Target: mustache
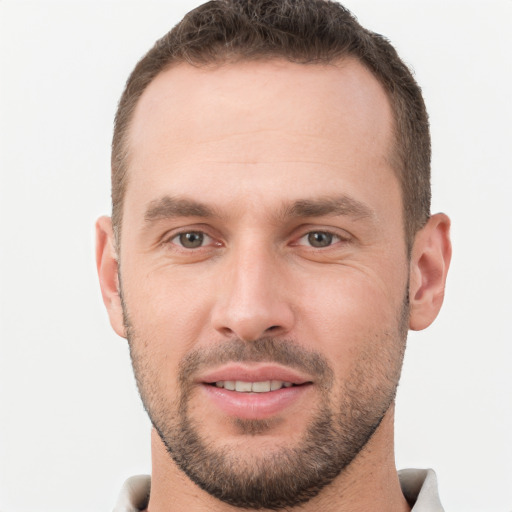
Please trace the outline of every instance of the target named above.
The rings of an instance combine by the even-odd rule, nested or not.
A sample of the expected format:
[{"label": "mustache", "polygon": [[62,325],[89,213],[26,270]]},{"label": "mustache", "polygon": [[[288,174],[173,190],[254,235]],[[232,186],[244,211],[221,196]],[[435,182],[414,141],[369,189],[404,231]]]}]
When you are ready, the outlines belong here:
[{"label": "mustache", "polygon": [[259,362],[276,363],[296,369],[314,377],[316,381],[323,383],[325,387],[330,387],[334,378],[334,373],[326,359],[319,353],[301,346],[292,340],[280,339],[269,337],[265,337],[252,341],[244,341],[240,339],[232,339],[207,348],[197,349],[187,354],[181,361],[179,365],[179,379],[181,384],[185,386],[191,382],[196,374],[208,368],[232,362],[239,363],[254,363]]}]

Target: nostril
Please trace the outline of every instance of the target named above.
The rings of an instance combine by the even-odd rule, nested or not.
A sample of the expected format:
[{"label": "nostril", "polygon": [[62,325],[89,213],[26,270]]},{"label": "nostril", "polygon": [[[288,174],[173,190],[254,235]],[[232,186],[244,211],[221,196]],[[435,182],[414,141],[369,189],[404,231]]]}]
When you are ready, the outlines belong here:
[{"label": "nostril", "polygon": [[228,327],[224,327],[220,329],[220,332],[225,336],[230,336],[234,334],[234,331]]}]

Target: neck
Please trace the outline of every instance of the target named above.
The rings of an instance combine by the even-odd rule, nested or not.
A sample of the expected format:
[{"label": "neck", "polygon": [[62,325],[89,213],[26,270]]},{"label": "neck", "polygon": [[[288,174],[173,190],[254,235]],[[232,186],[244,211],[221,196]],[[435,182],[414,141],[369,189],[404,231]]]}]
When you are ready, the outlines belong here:
[{"label": "neck", "polygon": [[[299,507],[301,512],[312,512],[320,510],[324,512],[360,512],[377,509],[381,512],[410,512],[410,508],[402,494],[394,461],[394,441],[393,437],[394,405],[392,405],[377,430],[364,448],[352,462],[331,484],[327,486],[314,498]],[[151,492],[148,512],[233,512],[241,510],[212,497],[195,484],[176,466],[155,430],[153,430],[151,443],[152,449],[152,477]]]}]

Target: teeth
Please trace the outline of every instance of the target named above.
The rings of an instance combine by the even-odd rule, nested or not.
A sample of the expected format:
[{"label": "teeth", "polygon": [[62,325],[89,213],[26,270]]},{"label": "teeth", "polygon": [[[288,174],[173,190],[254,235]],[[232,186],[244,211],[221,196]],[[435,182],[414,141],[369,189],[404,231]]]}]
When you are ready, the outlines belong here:
[{"label": "teeth", "polygon": [[236,381],[235,386],[235,390],[238,392],[251,392],[252,390],[252,383],[250,382]]},{"label": "teeth", "polygon": [[281,381],[272,380],[270,384],[271,386],[271,391],[277,390],[281,388],[283,386],[283,382]]},{"label": "teeth", "polygon": [[271,381],[259,381],[255,382],[235,381],[219,381],[215,383],[216,387],[222,388],[233,391],[242,392],[246,392],[261,393],[278,390],[282,388],[288,388],[294,385],[290,382],[273,380]]},{"label": "teeth", "polygon": [[223,388],[234,391],[235,389],[235,381],[225,381],[223,386],[219,386],[221,387],[225,387]]},{"label": "teeth", "polygon": [[265,392],[269,392],[271,389],[271,382],[269,381],[265,381],[261,382],[256,382],[252,383],[252,392],[260,393]]}]

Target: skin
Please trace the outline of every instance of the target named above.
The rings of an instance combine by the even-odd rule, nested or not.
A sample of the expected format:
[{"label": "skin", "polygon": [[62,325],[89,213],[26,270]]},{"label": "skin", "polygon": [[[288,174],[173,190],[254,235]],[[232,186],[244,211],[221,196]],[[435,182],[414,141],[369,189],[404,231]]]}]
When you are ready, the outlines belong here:
[{"label": "skin", "polygon": [[[134,345],[166,402],[176,403],[179,364],[192,350],[207,350],[232,338],[250,342],[266,336],[289,340],[322,355],[332,368],[335,382],[328,399],[341,404],[343,387],[358,367],[376,369],[364,384],[373,390],[396,387],[404,341],[400,339],[399,314],[408,291],[409,301],[408,328],[423,329],[434,320],[442,304],[445,281],[451,254],[448,217],[437,213],[416,236],[410,259],[405,246],[400,185],[391,164],[393,116],[388,98],[376,79],[359,62],[347,59],[331,65],[301,65],[282,61],[246,62],[205,69],[179,64],[158,75],[139,99],[129,135],[129,177],[123,213],[122,239],[116,248],[108,216],[97,221],[97,262],[103,297],[114,329],[121,337],[127,337],[119,292],[118,267],[120,261],[123,297],[137,336]],[[304,511],[376,510],[397,512],[410,509],[400,490],[393,455],[393,404],[374,434],[349,467],[315,497],[299,508]],[[200,433],[217,447],[236,447],[249,461],[299,443],[325,390],[314,383],[293,405],[280,411],[266,435],[244,435],[202,392],[193,392],[190,401],[191,418],[201,421]],[[153,468],[150,511],[227,511],[236,509],[202,491],[181,472],[169,456],[159,436],[152,431]],[[345,200],[345,211],[294,216],[286,208],[298,201],[317,201],[326,199]],[[161,207],[165,196],[198,202],[212,210],[207,218],[195,209],[171,215]],[[202,247],[193,250],[180,247],[179,233],[192,231],[208,234]],[[309,232],[334,233],[331,245],[319,248],[311,247]],[[386,370],[397,364],[397,373]]]}]

